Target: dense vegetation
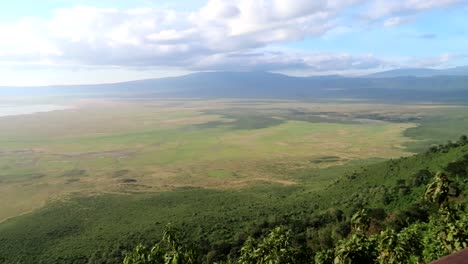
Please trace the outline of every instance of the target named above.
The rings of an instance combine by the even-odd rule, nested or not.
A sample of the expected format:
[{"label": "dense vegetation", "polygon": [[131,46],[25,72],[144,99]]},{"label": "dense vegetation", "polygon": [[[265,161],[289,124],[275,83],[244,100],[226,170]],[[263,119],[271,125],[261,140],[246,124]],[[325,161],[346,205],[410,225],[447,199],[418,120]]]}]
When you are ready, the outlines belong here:
[{"label": "dense vegetation", "polygon": [[[406,219],[407,223],[395,222],[385,225],[371,228],[372,220],[377,220],[375,216],[375,210],[363,209],[358,210],[349,221],[351,233],[347,238],[339,241],[332,247],[325,248],[317,252],[312,251],[306,240],[302,240],[292,234],[295,226],[279,226],[275,228],[268,234],[261,238],[249,237],[238,251],[234,260],[230,258],[219,263],[235,263],[244,264],[253,263],[328,263],[426,263],[464,248],[468,246],[468,215],[464,209],[464,200],[455,203],[453,199],[459,197],[460,193],[459,184],[450,179],[447,173],[451,173],[452,177],[463,177],[465,184],[468,170],[467,155],[462,160],[450,163],[445,170],[434,175],[428,170],[422,171],[415,175],[413,184],[419,186],[430,180],[424,192],[424,199],[416,203],[426,209],[434,209],[435,213],[420,210],[420,214]],[[193,246],[188,247],[181,244],[176,232],[170,225],[165,232],[161,241],[150,249],[142,245],[137,246],[132,252],[128,253],[123,264],[182,263],[202,263],[211,262],[204,256],[197,256],[197,252]],[[468,141],[466,136],[462,136],[458,142],[431,148],[431,153],[447,152],[452,148],[456,148],[467,145]],[[343,212],[335,211],[336,220],[342,220]]]},{"label": "dense vegetation", "polygon": [[[157,256],[170,258],[180,252],[189,252],[194,262],[208,263],[244,260],[249,261],[274,255],[279,258],[290,257],[297,259],[321,258],[326,260],[336,257],[334,248],[341,245],[360,246],[360,242],[369,240],[369,248],[375,248],[375,239],[382,231],[390,237],[406,236],[406,230],[424,230],[432,226],[434,231],[441,226],[437,206],[421,199],[435,171],[445,171],[461,193],[468,193],[468,147],[465,136],[456,142],[434,146],[424,153],[410,157],[364,165],[359,163],[319,170],[307,170],[294,177],[304,180],[300,185],[286,186],[267,184],[239,190],[223,191],[181,188],[170,192],[134,194],[130,195],[107,194],[85,197],[79,195],[64,202],[58,202],[30,214],[12,219],[0,225],[0,262],[13,263],[121,263],[126,255],[140,242],[145,246],[138,249],[141,253],[157,244]],[[364,208],[369,220],[367,231],[357,231],[351,217]],[[317,190],[316,180],[318,173],[322,176],[342,174],[340,179]],[[169,221],[173,224],[161,241],[159,238]],[[434,257],[447,253],[440,249],[431,251]],[[289,246],[271,247],[278,240]],[[466,200],[461,196],[451,199],[463,204]],[[249,249],[255,249],[257,256],[248,255]]]}]

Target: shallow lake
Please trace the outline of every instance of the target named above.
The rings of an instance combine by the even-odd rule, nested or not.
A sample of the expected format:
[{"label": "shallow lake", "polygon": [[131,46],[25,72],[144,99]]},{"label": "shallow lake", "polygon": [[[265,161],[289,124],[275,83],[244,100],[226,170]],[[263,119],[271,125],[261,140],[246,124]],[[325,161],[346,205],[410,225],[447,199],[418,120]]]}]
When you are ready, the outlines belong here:
[{"label": "shallow lake", "polygon": [[51,111],[68,109],[71,107],[63,105],[44,104],[22,105],[12,105],[0,104],[0,117],[4,116],[21,115],[37,113],[44,112],[49,112]]}]

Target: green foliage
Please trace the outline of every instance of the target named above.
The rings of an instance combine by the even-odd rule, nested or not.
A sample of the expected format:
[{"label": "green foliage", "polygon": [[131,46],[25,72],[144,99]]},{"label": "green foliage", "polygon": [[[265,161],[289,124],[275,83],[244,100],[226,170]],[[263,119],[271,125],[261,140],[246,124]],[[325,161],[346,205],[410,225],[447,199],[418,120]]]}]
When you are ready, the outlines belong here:
[{"label": "green foliage", "polygon": [[403,230],[399,233],[391,229],[386,230],[381,232],[381,234],[377,237],[378,245],[379,256],[378,257],[379,263],[394,264],[409,262],[409,260],[414,259],[418,260],[421,256],[422,245],[420,235],[415,228],[410,227]]},{"label": "green foliage", "polygon": [[424,255],[426,260],[432,260],[462,249],[468,247],[468,215],[462,208],[458,207],[454,209],[450,208],[446,209],[437,217],[433,217],[427,225],[423,227],[424,229],[424,236],[423,240],[425,245]]},{"label": "green foliage", "polygon": [[155,245],[149,250],[144,246],[140,244],[131,252],[127,254],[123,262],[125,264],[192,264],[196,262],[195,254],[193,249],[189,248],[182,243],[177,230],[170,225],[168,225],[163,235],[161,242]]},{"label": "green foliage", "polygon": [[350,239],[340,241],[335,249],[335,255],[334,264],[353,264],[370,263],[374,263],[378,252],[373,239],[361,234],[353,234]]},{"label": "green foliage", "polygon": [[440,209],[447,209],[449,200],[450,192],[450,185],[452,182],[448,177],[447,173],[442,172],[438,172],[431,183],[427,186],[426,191],[424,195],[424,198],[429,201],[437,204]]},{"label": "green foliage", "polygon": [[468,247],[468,216],[466,212],[460,208],[452,209],[448,212],[446,211],[435,217],[432,217],[428,223],[416,225],[422,235],[422,242],[424,246],[423,253],[424,261],[428,262],[462,249]]},{"label": "green foliage", "polygon": [[315,264],[326,264],[333,263],[334,261],[335,256],[334,254],[334,250],[330,249],[324,249],[326,250],[319,251],[315,256]]},{"label": "green foliage", "polygon": [[462,159],[449,163],[446,168],[447,173],[448,173],[454,176],[464,178],[464,179],[468,178],[468,155],[465,155]]},{"label": "green foliage", "polygon": [[468,136],[464,135],[461,135],[457,143],[460,145],[463,145],[468,144]]},{"label": "green foliage", "polygon": [[158,261],[161,257],[158,250],[156,246],[149,250],[144,246],[140,244],[130,253],[126,256],[123,262],[125,264],[150,264],[159,263]]},{"label": "green foliage", "polygon": [[354,231],[362,234],[368,230],[370,224],[370,220],[366,209],[361,209],[352,216],[351,221],[352,226]]},{"label": "green foliage", "polygon": [[270,264],[293,263],[304,263],[308,257],[301,251],[301,247],[295,244],[291,235],[291,231],[284,227],[278,226],[264,238],[258,241],[251,237],[249,237],[240,250],[241,254],[237,263],[242,264]]},{"label": "green foliage", "polygon": [[[388,229],[382,232],[378,235],[368,237],[362,234],[364,230],[365,232],[367,213],[363,210],[358,211],[352,218],[355,232],[351,238],[340,241],[335,249],[335,263],[386,263],[390,264],[397,263],[418,263],[422,260],[429,262],[446,255],[462,249],[468,247],[468,214],[459,206],[454,207],[450,202],[449,198],[453,196],[450,192],[450,186],[452,182],[446,173],[438,172],[435,176],[430,184],[427,186],[424,198],[436,204],[439,208],[439,213],[431,217],[430,221],[426,223],[416,223],[398,232],[392,229]],[[326,256],[320,255],[321,260],[326,259]]]},{"label": "green foliage", "polygon": [[[240,250],[240,257],[236,260],[228,260],[224,263],[251,264],[270,264],[293,263],[303,263],[311,258],[304,252],[304,248],[295,243],[290,230],[285,227],[279,226],[274,229],[266,236],[258,240],[251,237],[247,239]],[[177,231],[169,225],[165,231],[162,240],[150,249],[142,245],[138,245],[133,251],[127,254],[123,262],[125,264],[182,264],[199,263],[198,259],[195,255],[195,251],[191,248],[185,246],[180,241],[182,240]]]},{"label": "green foliage", "polygon": [[432,173],[428,170],[427,169],[424,169],[420,170],[416,173],[413,176],[412,182],[412,186],[417,187],[427,184],[433,177]]}]

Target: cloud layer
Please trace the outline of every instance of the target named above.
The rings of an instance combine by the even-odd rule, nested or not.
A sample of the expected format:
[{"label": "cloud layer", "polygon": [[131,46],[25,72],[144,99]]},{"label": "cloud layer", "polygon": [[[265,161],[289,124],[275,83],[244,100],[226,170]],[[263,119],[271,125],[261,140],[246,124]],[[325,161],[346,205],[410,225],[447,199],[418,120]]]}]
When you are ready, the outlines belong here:
[{"label": "cloud layer", "polygon": [[162,67],[177,67],[189,70],[276,70],[309,69],[315,71],[338,71],[350,69],[372,69],[388,65],[385,61],[368,54],[352,55],[344,53],[337,54],[324,51],[299,51],[271,48],[275,45],[320,37],[332,30],[343,26],[345,16],[346,22],[359,23],[363,18],[367,21],[389,27],[410,22],[415,14],[436,8],[447,8],[468,2],[463,0],[396,0],[392,1],[380,0],[286,0],[210,0],[201,8],[192,12],[182,12],[173,10],[146,8],[125,10],[110,8],[100,8],[80,6],[55,10],[50,19],[23,19],[14,23],[0,25],[0,65],[59,66],[85,67],[90,66],[111,66],[141,68]]}]

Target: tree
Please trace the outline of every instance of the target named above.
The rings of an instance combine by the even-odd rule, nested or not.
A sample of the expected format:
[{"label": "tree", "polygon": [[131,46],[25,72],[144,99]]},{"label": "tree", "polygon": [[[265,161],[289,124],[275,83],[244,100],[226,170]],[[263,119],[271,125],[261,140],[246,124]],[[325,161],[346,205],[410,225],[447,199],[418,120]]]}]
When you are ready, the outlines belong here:
[{"label": "tree", "polygon": [[350,239],[345,240],[341,240],[337,245],[335,249],[335,255],[334,264],[374,263],[377,257],[375,244],[373,240],[363,234],[368,230],[370,224],[370,220],[366,209],[361,209],[352,216],[351,221],[352,228],[354,233]]},{"label": "tree", "polygon": [[363,233],[364,233],[368,230],[370,223],[370,219],[368,215],[368,211],[365,209],[361,209],[352,216],[351,221],[352,228],[354,232]]},{"label": "tree", "polygon": [[375,241],[362,234],[356,233],[358,234],[353,234],[351,238],[346,240],[341,240],[338,244],[335,249],[335,255],[334,264],[357,264],[376,263],[377,257],[377,253],[375,245]]},{"label": "tree", "polygon": [[290,230],[280,226],[275,228],[270,234],[264,238],[257,241],[253,237],[248,238],[241,249],[241,255],[238,261],[239,264],[268,264],[295,263],[304,263],[306,257],[301,251],[299,247],[293,243],[293,241]]},{"label": "tree", "polygon": [[[459,191],[453,192],[452,182],[446,173],[440,172],[435,175],[432,181],[427,187],[424,195],[425,199],[436,204],[439,208],[439,212],[430,218],[429,222],[418,222],[411,225],[398,232],[393,229],[388,229],[377,235],[369,237],[364,235],[369,225],[367,210],[361,210],[354,214],[351,220],[354,232],[351,238],[340,241],[335,248],[334,255],[334,264],[370,263],[411,263],[430,262],[436,259],[464,248],[468,247],[468,216],[462,207],[450,205],[450,198],[457,195]],[[330,255],[326,250],[315,256],[319,263],[329,263]]]},{"label": "tree", "polygon": [[156,246],[150,249],[147,248],[141,244],[137,245],[135,249],[131,252],[127,254],[123,262],[125,264],[149,264],[164,263],[159,261],[162,257],[159,250]]},{"label": "tree", "polygon": [[458,142],[460,145],[464,145],[468,143],[468,137],[465,135],[461,135],[458,141]]},{"label": "tree", "polygon": [[193,249],[182,244],[178,234],[178,230],[174,228],[169,224],[164,231],[161,242],[155,245],[150,249],[140,244],[131,252],[127,254],[124,260],[123,264],[191,264],[196,263],[196,257]]},{"label": "tree", "polygon": [[315,264],[329,264],[334,262],[334,257],[335,259],[334,252],[334,251],[330,249],[326,249],[319,252],[315,255]]},{"label": "tree", "polygon": [[468,155],[466,155],[461,159],[450,163],[446,166],[445,171],[451,175],[457,177],[461,177],[466,178],[468,175]]},{"label": "tree", "polygon": [[412,182],[412,186],[417,187],[418,187],[424,184],[427,184],[433,177],[432,173],[428,170],[427,169],[424,169],[420,170],[416,173],[413,176]]},{"label": "tree", "polygon": [[406,263],[409,259],[413,258],[420,259],[422,250],[422,246],[419,234],[415,229],[407,228],[402,231],[398,233],[394,230],[390,229],[383,231],[381,233],[378,237],[378,247],[379,255],[378,257],[379,263],[386,264],[393,264]]},{"label": "tree", "polygon": [[429,201],[438,205],[439,209],[447,209],[449,205],[450,185],[452,182],[448,177],[447,173],[442,172],[438,172],[435,176],[432,181],[427,187],[424,195],[425,199]]}]

